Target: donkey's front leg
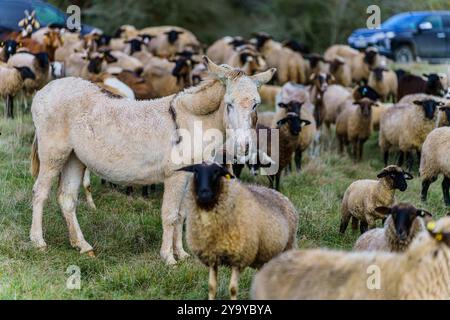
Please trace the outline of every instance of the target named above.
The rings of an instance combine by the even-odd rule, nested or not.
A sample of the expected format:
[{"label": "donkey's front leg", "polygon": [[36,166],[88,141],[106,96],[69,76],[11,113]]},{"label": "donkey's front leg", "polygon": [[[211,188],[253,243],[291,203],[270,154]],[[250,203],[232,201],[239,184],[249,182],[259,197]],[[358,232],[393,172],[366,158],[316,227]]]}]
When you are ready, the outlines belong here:
[{"label": "donkey's front leg", "polygon": [[162,207],[162,214],[163,236],[161,249],[160,253],[161,257],[167,264],[172,265],[177,263],[174,257],[174,241],[176,245],[177,255],[180,259],[186,257],[187,253],[185,253],[182,247],[182,230],[183,220],[180,211],[181,202],[186,191],[185,189],[186,183],[186,174],[180,172],[168,177],[164,182],[164,191]]}]

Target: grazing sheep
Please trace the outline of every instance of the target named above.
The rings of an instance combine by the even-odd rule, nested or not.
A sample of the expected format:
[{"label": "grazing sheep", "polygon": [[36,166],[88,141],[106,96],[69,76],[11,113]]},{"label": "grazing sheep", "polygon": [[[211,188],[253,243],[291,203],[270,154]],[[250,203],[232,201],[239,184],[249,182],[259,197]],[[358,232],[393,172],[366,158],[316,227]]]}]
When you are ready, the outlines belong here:
[{"label": "grazing sheep", "polygon": [[379,207],[375,209],[378,213],[387,217],[383,228],[376,228],[368,231],[361,235],[356,242],[353,248],[354,251],[378,251],[401,252],[405,251],[419,233],[425,229],[424,219],[429,219],[433,216],[428,212],[424,210],[415,208],[412,204],[401,203],[388,207]]},{"label": "grazing sheep", "polygon": [[397,189],[403,192],[407,189],[407,180],[413,179],[412,175],[404,171],[398,166],[391,165],[383,169],[377,176],[378,180],[357,180],[350,185],[345,192],[341,207],[341,217],[340,232],[344,234],[351,217],[352,219],[352,228],[356,229],[358,225],[357,221],[359,221],[361,234],[365,232],[367,228],[372,229],[376,227],[376,219],[384,219],[384,216],[376,212],[375,208],[383,206],[391,206],[394,202],[395,189]]},{"label": "grazing sheep", "polygon": [[398,83],[398,90],[397,97],[400,101],[400,99],[407,95],[418,93],[425,93],[430,95],[439,96],[444,96],[446,88],[445,86],[447,83],[447,78],[445,75],[432,73],[433,74],[423,74],[426,80],[419,76],[409,74],[402,76]]},{"label": "grazing sheep", "polygon": [[35,75],[28,66],[22,67],[17,66],[11,67],[1,62],[0,63],[0,97],[6,99],[5,112],[5,116],[8,118],[14,118],[14,109],[13,100],[15,96],[19,93],[22,88],[23,84],[26,79],[35,79]]},{"label": "grazing sheep", "polygon": [[421,197],[422,201],[426,201],[428,190],[431,184],[436,181],[439,175],[441,174],[445,177],[442,182],[442,188],[444,201],[445,205],[450,206],[450,197],[449,193],[450,185],[450,168],[448,156],[450,149],[450,127],[441,127],[433,130],[426,138],[423,144],[420,165],[420,170],[419,170],[422,183]]},{"label": "grazing sheep", "polygon": [[352,81],[351,69],[348,63],[342,57],[338,57],[329,62],[329,69],[330,73],[334,78],[334,83],[337,84],[341,85],[345,87],[349,87],[351,85]]},{"label": "grazing sheep", "polygon": [[252,299],[352,299],[433,300],[437,299],[448,300],[450,296],[449,276],[450,272],[450,217],[444,217],[436,222],[432,222],[427,225],[427,229],[421,232],[406,251],[402,253],[382,252],[348,252],[324,249],[292,250],[279,256],[268,263],[254,276],[251,292]]},{"label": "grazing sheep", "polygon": [[415,151],[419,154],[426,137],[434,128],[436,124],[437,114],[436,110],[438,106],[442,106],[443,102],[438,101],[431,99],[425,99],[423,100],[416,100],[411,104],[397,104],[384,113],[380,121],[379,145],[382,153],[384,153],[384,161],[386,166],[389,159],[389,151],[393,148],[398,148],[400,152],[399,166],[403,165],[403,158],[406,153],[408,161],[408,170],[412,170],[413,160],[411,152]]},{"label": "grazing sheep", "polygon": [[209,279],[209,299],[215,299],[217,290],[217,276],[218,266],[223,265],[231,267],[232,271],[229,289],[231,299],[237,299],[239,274],[247,267],[258,268],[281,252],[297,247],[296,235],[298,224],[298,215],[292,203],[282,194],[264,187],[244,184],[233,178],[227,169],[215,163],[203,163],[186,167],[179,170],[195,173],[193,177],[186,195],[183,206],[187,212],[186,236],[189,248],[199,259],[203,263],[210,268]]},{"label": "grazing sheep", "polygon": [[368,86],[372,87],[381,97],[381,99],[384,103],[390,96],[394,102],[396,101],[397,89],[398,87],[397,76],[395,72],[391,70],[387,69],[383,67],[376,67],[371,70],[368,81]]},{"label": "grazing sheep", "polygon": [[354,49],[347,45],[343,45],[337,44],[338,45],[333,45],[326,50],[324,54],[324,56],[325,60],[330,61],[340,57],[348,61],[357,56],[359,53],[358,51]]},{"label": "grazing sheep", "polygon": [[339,143],[339,150],[342,154],[345,145],[352,144],[353,157],[356,160],[362,161],[364,143],[367,141],[371,134],[372,130],[372,106],[378,107],[377,103],[367,98],[364,98],[358,101],[355,101],[352,105],[348,105],[338,116],[336,122],[336,133]]}]

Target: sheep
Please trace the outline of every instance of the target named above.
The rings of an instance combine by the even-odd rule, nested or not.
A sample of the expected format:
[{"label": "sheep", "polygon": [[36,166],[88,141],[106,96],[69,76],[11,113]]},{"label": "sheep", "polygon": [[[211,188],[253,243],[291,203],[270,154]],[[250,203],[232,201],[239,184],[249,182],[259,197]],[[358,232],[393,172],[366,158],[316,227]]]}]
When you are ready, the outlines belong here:
[{"label": "sheep", "polygon": [[418,93],[425,93],[430,95],[439,96],[444,96],[446,88],[445,85],[448,86],[447,81],[447,76],[443,74],[437,74],[433,73],[431,74],[423,74],[426,80],[419,76],[410,74],[405,75],[399,79],[398,84],[398,88],[397,97],[400,101],[400,99],[407,95]]},{"label": "sheep", "polygon": [[395,103],[396,100],[397,91],[398,87],[397,76],[395,72],[384,67],[376,67],[371,70],[368,81],[368,85],[379,93],[383,102],[387,100],[390,96]]},{"label": "sheep", "polygon": [[377,131],[379,131],[380,127],[380,121],[382,116],[387,110],[393,106],[394,106],[394,103],[385,103],[377,102],[377,107],[372,109],[372,130]]},{"label": "sheep", "polygon": [[437,123],[436,127],[450,126],[450,106],[448,103],[444,106],[439,107],[439,111],[440,111],[438,115]]},{"label": "sheep", "polygon": [[251,45],[245,45],[239,47],[231,54],[229,58],[225,63],[233,67],[236,67],[241,69],[249,75],[252,75],[262,70],[266,70],[266,63],[259,52]]},{"label": "sheep", "polygon": [[337,84],[341,85],[345,87],[349,87],[351,85],[352,81],[351,69],[348,63],[341,57],[337,57],[331,61],[329,61],[329,68],[330,74],[335,78],[334,83]]},{"label": "sheep", "polygon": [[323,121],[327,128],[330,128],[331,124],[335,124],[338,116],[341,111],[342,111],[343,107],[348,100],[352,98],[352,92],[340,85],[329,85],[327,89],[323,95],[322,101],[325,111],[324,117]]},{"label": "sheep", "polygon": [[4,98],[6,99],[5,114],[6,118],[14,118],[14,113],[13,100],[15,96],[19,93],[22,88],[23,84],[26,79],[35,79],[35,75],[29,67],[25,66],[18,66],[10,67],[6,64],[0,62],[0,97]]},{"label": "sheep", "polygon": [[94,52],[89,52],[86,50],[84,50],[80,52],[74,52],[69,56],[65,62],[65,71],[67,76],[73,76],[80,77],[84,79],[88,79],[94,74],[99,74],[107,69],[107,61],[114,62],[116,61],[115,57],[110,56],[107,52],[102,53]]},{"label": "sheep", "polygon": [[23,47],[23,43],[19,41],[20,42],[18,42],[14,40],[8,40],[4,41],[0,41],[0,62],[7,62],[10,56],[14,55],[17,51],[19,49]]},{"label": "sheep", "polygon": [[389,158],[389,152],[393,147],[399,149],[400,153],[399,165],[403,165],[403,158],[406,153],[408,161],[408,170],[412,169],[413,162],[412,151],[416,151],[419,159],[422,145],[428,134],[432,131],[436,124],[437,114],[436,110],[438,106],[443,106],[445,103],[431,99],[424,99],[422,100],[416,100],[411,104],[397,104],[384,113],[380,121],[379,145],[381,151],[384,155],[384,161],[386,166]]},{"label": "sheep", "polygon": [[367,47],[364,52],[360,53],[356,56],[352,57],[350,64],[352,76],[352,80],[357,83],[364,80],[368,80],[370,73],[370,69],[375,67],[379,65],[379,57],[378,50],[374,47]]},{"label": "sheep", "polygon": [[424,203],[427,199],[428,190],[431,184],[436,181],[439,175],[441,174],[445,177],[442,182],[442,191],[445,205],[450,207],[450,197],[449,193],[450,183],[450,167],[448,164],[448,153],[450,149],[450,127],[441,127],[433,130],[426,138],[423,144],[419,170],[422,183],[421,198]]},{"label": "sheep", "polygon": [[271,105],[272,106],[276,104],[276,99],[277,93],[278,95],[281,90],[281,86],[269,85],[265,85],[261,86],[260,91],[261,100],[263,104]]},{"label": "sheep", "polygon": [[348,61],[357,56],[359,53],[358,51],[354,49],[347,45],[342,45],[336,44],[338,45],[333,45],[330,47],[325,51],[324,56],[325,60],[330,61],[331,61],[339,57],[340,57]]},{"label": "sheep", "polygon": [[384,168],[377,176],[378,180],[357,180],[350,185],[345,192],[341,206],[341,214],[340,233],[345,233],[347,227],[351,217],[352,219],[352,229],[356,229],[359,221],[361,234],[368,230],[367,228],[371,229],[375,228],[377,219],[382,219],[385,217],[374,210],[381,206],[391,206],[394,202],[395,190],[397,189],[403,192],[407,189],[407,180],[413,179],[413,176],[398,166],[391,165]]},{"label": "sheep", "polygon": [[284,251],[298,247],[296,237],[299,217],[296,210],[288,198],[277,192],[264,187],[252,185],[245,185],[233,177],[227,169],[216,163],[203,163],[185,167],[178,170],[195,173],[194,174],[182,205],[187,211],[186,235],[189,248],[198,258],[202,263],[209,267],[209,299],[215,299],[217,288],[217,270],[219,265],[231,266],[232,272],[229,289],[231,299],[237,299],[239,273],[247,267],[258,268],[275,256]]},{"label": "sheep", "polygon": [[445,217],[435,222],[431,222],[427,225],[427,229],[421,232],[404,253],[382,252],[348,252],[325,249],[293,250],[282,254],[265,265],[254,277],[251,290],[251,299],[337,299],[422,300],[449,299],[450,295],[449,277],[450,269],[450,217]]},{"label": "sheep", "polygon": [[306,63],[301,55],[286,47],[283,47],[281,43],[272,40],[271,36],[263,33],[256,34],[256,46],[263,56],[266,61],[268,67],[277,67],[277,80],[278,84],[283,84],[289,81],[297,83],[306,83]]},{"label": "sheep", "polygon": [[313,74],[316,74],[328,71],[328,67],[326,65],[327,61],[320,54],[315,53],[311,54],[304,55],[304,57],[307,61],[306,66],[307,73],[306,71],[306,76],[309,77]]},{"label": "sheep", "polygon": [[226,36],[216,41],[210,46],[207,48],[206,55],[211,58],[211,60],[217,63],[226,63],[230,58],[238,47],[247,44],[245,40],[241,37],[234,37]]},{"label": "sheep", "polygon": [[290,39],[292,40],[287,40],[282,42],[282,45],[291,49],[292,50],[304,55],[310,54],[310,50],[308,46],[295,40],[294,40]]},{"label": "sheep", "polygon": [[377,103],[367,98],[364,98],[358,101],[355,101],[352,105],[348,105],[338,116],[336,122],[336,133],[339,143],[339,150],[342,154],[345,145],[352,144],[353,157],[356,160],[362,161],[364,143],[370,137],[372,129],[372,106],[378,107]]},{"label": "sheep", "polygon": [[429,220],[432,215],[428,212],[422,209],[417,209],[412,205],[405,203],[401,203],[388,207],[383,206],[374,209],[380,214],[387,217],[383,228],[376,228],[362,234],[357,240],[353,248],[354,251],[378,251],[401,252],[405,251],[419,233],[425,229],[424,219]]}]

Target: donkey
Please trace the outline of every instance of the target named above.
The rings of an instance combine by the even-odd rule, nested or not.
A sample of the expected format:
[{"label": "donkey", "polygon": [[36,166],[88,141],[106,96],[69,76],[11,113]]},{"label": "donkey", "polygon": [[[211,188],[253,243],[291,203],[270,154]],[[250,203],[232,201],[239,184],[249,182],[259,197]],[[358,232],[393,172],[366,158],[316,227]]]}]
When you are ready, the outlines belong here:
[{"label": "donkey", "polygon": [[[163,238],[160,253],[162,259],[169,265],[189,256],[183,249],[182,238],[183,219],[185,215],[180,206],[188,181],[188,174],[176,171],[186,162],[179,164],[172,160],[172,152],[180,147],[181,129],[194,136],[194,121],[201,121],[203,131],[214,129],[224,134],[227,129],[236,129],[237,134],[232,135],[238,150],[248,150],[253,138],[257,108],[260,103],[259,87],[271,80],[276,70],[272,69],[249,77],[241,70],[224,65],[218,66],[205,56],[204,61],[210,77],[197,86],[189,88],[177,94],[158,99],[135,101],[108,95],[91,82],[71,77],[53,81],[36,94],[31,109],[36,130],[32,150],[31,172],[38,177],[33,188],[33,212],[30,239],[38,248],[46,248],[42,226],[43,208],[51,189],[53,179],[59,175],[58,201],[69,230],[70,244],[82,252],[93,256],[93,248],[84,238],[76,217],[76,207],[79,188],[86,168],[108,181],[125,185],[148,185],[163,182],[165,186],[162,207]],[[189,161],[199,158],[195,153]]]}]

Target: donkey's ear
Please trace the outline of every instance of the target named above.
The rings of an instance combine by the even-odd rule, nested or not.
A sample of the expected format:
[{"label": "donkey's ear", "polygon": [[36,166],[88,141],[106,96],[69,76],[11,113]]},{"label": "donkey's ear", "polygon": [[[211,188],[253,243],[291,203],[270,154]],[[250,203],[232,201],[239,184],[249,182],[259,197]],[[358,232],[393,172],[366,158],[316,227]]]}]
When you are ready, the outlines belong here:
[{"label": "donkey's ear", "polygon": [[272,68],[268,70],[267,71],[256,74],[250,77],[256,84],[259,87],[264,84],[270,81],[275,73],[276,72],[276,68]]},{"label": "donkey's ear", "polygon": [[216,64],[206,56],[203,56],[203,61],[206,67],[208,72],[218,77],[219,79],[224,80],[229,69],[226,68],[222,66],[220,66]]}]

